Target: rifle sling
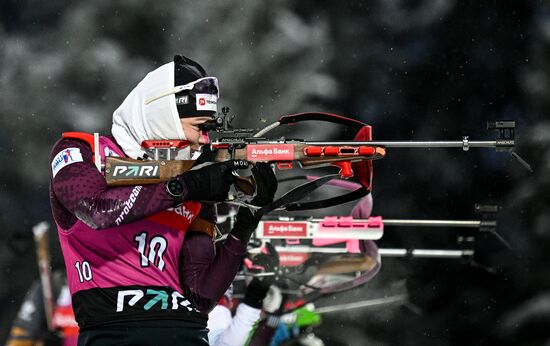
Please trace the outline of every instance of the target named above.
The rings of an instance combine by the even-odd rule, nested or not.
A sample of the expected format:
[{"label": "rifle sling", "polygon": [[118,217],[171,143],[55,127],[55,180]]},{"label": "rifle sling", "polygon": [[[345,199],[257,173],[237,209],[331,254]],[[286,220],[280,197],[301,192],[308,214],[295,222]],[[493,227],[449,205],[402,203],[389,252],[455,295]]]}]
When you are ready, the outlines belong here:
[{"label": "rifle sling", "polygon": [[315,190],[329,181],[339,176],[339,174],[331,174],[303,184],[291,190],[284,195],[280,198],[265,206],[257,211],[255,215],[262,215],[278,208],[286,208],[287,205],[306,197],[310,194]]},{"label": "rifle sling", "polygon": [[342,204],[356,200],[368,195],[371,190],[361,187],[356,190],[343,194],[339,196],[321,200],[309,202],[302,202],[290,203],[285,206],[285,210],[290,211],[298,211],[305,210],[320,209]]},{"label": "rifle sling", "polygon": [[[334,206],[357,200],[368,195],[370,190],[358,184],[360,187],[353,191],[331,198],[308,202],[296,202],[314,190],[309,190],[305,193],[300,192],[292,196],[293,200],[289,197],[284,200],[281,206],[281,200],[296,189],[300,190],[304,185],[299,186],[292,190],[280,199],[272,203],[272,205],[266,206],[262,212],[266,213],[282,206],[287,211],[300,211],[305,210],[320,209]],[[307,176],[294,176],[285,178],[279,180],[279,183],[295,180],[308,179]],[[320,181],[315,184],[316,188],[327,183],[330,179],[326,180]],[[271,209],[274,204],[279,205],[273,209]]]}]

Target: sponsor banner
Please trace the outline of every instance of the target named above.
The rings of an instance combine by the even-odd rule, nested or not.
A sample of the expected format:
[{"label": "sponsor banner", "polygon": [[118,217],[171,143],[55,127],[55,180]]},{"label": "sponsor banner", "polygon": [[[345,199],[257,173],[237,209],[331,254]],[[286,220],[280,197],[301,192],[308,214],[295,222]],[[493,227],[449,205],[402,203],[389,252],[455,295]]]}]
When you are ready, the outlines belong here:
[{"label": "sponsor banner", "polygon": [[160,179],[160,164],[156,163],[151,163],[147,162],[142,164],[127,164],[113,163],[110,168],[112,175],[112,179],[125,179],[129,177],[133,178],[148,179]]},{"label": "sponsor banner", "polygon": [[247,146],[247,159],[250,161],[290,161],[294,160],[294,144],[252,144]]},{"label": "sponsor banner", "polygon": [[263,235],[267,237],[281,237],[285,238],[294,237],[307,237],[307,222],[271,222],[267,221],[263,223]]},{"label": "sponsor banner", "polygon": [[196,108],[199,112],[201,110],[210,111],[217,111],[217,96],[212,94],[196,94]]},{"label": "sponsor banner", "polygon": [[58,153],[54,158],[51,164],[53,178],[63,168],[71,164],[78,162],[82,162],[83,160],[81,153],[79,148],[67,148]]},{"label": "sponsor banner", "polygon": [[301,264],[305,262],[309,257],[310,256],[306,253],[302,253],[284,252],[279,252],[279,261],[281,266],[291,267],[300,265]]}]

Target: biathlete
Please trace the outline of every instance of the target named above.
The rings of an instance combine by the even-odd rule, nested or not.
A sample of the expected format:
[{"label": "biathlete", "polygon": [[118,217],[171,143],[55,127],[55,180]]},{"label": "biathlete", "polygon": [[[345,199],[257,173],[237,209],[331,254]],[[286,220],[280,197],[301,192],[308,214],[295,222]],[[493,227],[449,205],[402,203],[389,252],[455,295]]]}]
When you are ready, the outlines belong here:
[{"label": "biathlete", "polygon": [[[199,64],[182,56],[176,56],[173,61],[149,73],[131,92],[113,115],[112,136],[102,136],[95,151],[89,135],[70,133],[56,143],[51,153],[51,174],[50,201],[63,253],[75,316],[80,329],[78,345],[178,345],[208,345],[206,324],[208,313],[230,285],[246,253],[246,245],[259,220],[246,208],[239,210],[236,223],[224,244],[215,250],[210,226],[214,219],[212,209],[198,201],[224,201],[234,178],[232,171],[239,163],[233,161],[212,164],[184,173],[165,183],[119,187],[108,187],[102,174],[94,164],[94,152],[98,153],[102,163],[107,155],[146,160],[146,154],[141,147],[142,140],[161,139],[188,140],[193,145],[178,152],[176,159],[191,159],[195,151],[208,141],[207,134],[199,129],[200,125],[212,119],[216,112],[219,90],[217,79],[209,76]],[[252,203],[261,206],[270,204],[278,184],[269,165],[258,164],[253,169],[258,192]]]}]

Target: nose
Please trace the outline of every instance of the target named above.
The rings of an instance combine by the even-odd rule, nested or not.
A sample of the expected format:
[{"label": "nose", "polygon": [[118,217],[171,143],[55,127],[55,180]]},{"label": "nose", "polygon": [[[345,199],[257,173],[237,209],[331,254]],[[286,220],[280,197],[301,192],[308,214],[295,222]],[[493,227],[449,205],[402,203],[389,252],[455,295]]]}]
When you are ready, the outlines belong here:
[{"label": "nose", "polygon": [[209,139],[208,132],[204,131],[200,131],[199,142],[201,144],[205,144],[209,143]]}]

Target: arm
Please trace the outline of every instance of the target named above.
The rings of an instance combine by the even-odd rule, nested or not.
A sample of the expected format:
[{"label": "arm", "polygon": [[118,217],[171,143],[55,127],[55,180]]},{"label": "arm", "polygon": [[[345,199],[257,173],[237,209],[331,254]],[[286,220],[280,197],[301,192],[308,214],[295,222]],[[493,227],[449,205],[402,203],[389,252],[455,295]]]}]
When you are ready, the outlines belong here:
[{"label": "arm", "polygon": [[[256,228],[261,216],[254,216],[247,208],[240,208],[234,227],[223,245],[216,249],[211,238],[204,233],[189,231],[186,235],[182,251],[182,256],[180,272],[180,282],[188,298],[193,300],[198,309],[207,312],[211,309],[231,284],[246,255],[246,246],[252,233]],[[257,195],[252,202],[258,205],[266,205],[272,201],[277,187],[277,181],[269,165],[265,164],[258,164],[252,169],[257,185]]]},{"label": "arm", "polygon": [[97,169],[93,163],[91,150],[87,144],[78,140],[64,139],[57,143],[52,152],[51,161],[61,152],[69,148],[75,148],[79,150],[82,157],[80,161],[76,155],[75,163],[69,164],[60,169],[52,179],[52,192],[63,207],[74,216],[71,220],[67,220],[61,226],[66,229],[72,226],[79,219],[94,229],[103,229],[124,224],[147,217],[173,206],[173,198],[167,193],[164,183],[145,186],[107,187],[104,177]]},{"label": "arm", "polygon": [[180,270],[180,281],[185,292],[187,298],[191,299],[197,308],[202,311],[207,312],[212,308],[231,284],[246,254],[246,245],[242,242],[230,236],[227,239],[223,245],[216,249],[211,237],[204,233],[190,231],[186,236],[182,251],[182,266]]}]

